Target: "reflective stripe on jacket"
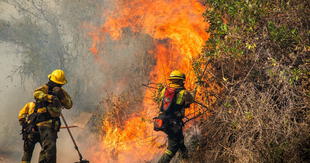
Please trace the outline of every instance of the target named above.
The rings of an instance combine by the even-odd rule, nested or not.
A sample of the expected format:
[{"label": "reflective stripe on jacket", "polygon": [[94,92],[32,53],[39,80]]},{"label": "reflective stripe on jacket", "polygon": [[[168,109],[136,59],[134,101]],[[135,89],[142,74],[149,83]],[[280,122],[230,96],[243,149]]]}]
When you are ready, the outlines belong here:
[{"label": "reflective stripe on jacket", "polygon": [[[185,89],[184,89],[180,91],[179,91],[177,95],[176,96],[176,101],[175,103],[179,105],[183,105],[185,107],[189,107],[190,104],[193,103],[194,99],[192,94],[190,93],[192,92],[190,92]],[[170,84],[169,86],[173,88],[182,88],[182,86],[175,84]],[[165,92],[166,88],[164,88],[161,92],[160,97],[161,101],[163,99]]]},{"label": "reflective stripe on jacket", "polygon": [[[49,89],[47,85],[43,85],[35,90],[33,95],[37,102],[47,102],[51,103],[53,98],[53,95],[48,94]],[[61,103],[62,106],[67,109],[71,109],[73,104],[71,98],[67,92],[62,88],[61,89],[62,93],[63,91],[64,97],[61,99],[59,99]],[[49,120],[38,123],[37,122],[37,126],[44,126],[49,127],[52,125],[52,121],[50,118]],[[47,112],[47,106],[40,108],[38,108],[38,113],[44,113]],[[57,108],[60,110],[61,112],[61,108]],[[48,109],[51,110],[51,108]],[[39,111],[40,109],[40,112]]]}]

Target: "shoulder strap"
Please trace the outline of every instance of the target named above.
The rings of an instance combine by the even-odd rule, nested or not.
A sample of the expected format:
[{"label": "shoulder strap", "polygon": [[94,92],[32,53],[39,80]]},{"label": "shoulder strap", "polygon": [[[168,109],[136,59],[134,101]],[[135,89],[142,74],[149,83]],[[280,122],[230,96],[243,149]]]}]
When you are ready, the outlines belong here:
[{"label": "shoulder strap", "polygon": [[185,91],[187,90],[184,89],[180,89],[178,92],[177,96],[176,94],[175,103],[179,105],[180,105],[183,99]]}]

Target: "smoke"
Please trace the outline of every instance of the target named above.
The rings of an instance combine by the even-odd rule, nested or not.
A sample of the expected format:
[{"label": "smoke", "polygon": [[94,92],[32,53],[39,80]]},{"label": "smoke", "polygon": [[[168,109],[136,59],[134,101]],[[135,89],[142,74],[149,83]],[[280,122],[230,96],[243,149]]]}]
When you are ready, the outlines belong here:
[{"label": "smoke", "polygon": [[21,146],[21,142],[18,133],[17,127],[17,123],[16,119],[17,117],[16,110],[17,112],[16,106],[22,106],[21,101],[27,98],[24,94],[20,94],[23,92],[22,88],[18,86],[19,84],[18,82],[14,82],[10,74],[14,70],[13,67],[16,66],[15,64],[20,62],[20,60],[14,56],[10,50],[6,49],[6,47],[11,45],[5,45],[1,44],[0,49],[1,57],[0,66],[2,73],[0,84],[0,98],[1,106],[0,121],[1,125],[0,130],[1,130],[0,139],[0,159],[3,154],[9,155],[14,158],[18,154],[12,151],[17,150],[17,146],[11,146],[11,144],[15,144],[17,143]]},{"label": "smoke", "polygon": [[[110,0],[60,1],[24,1],[13,0],[0,2],[0,64],[1,73],[0,88],[0,100],[1,104],[0,113],[0,162],[19,162],[22,152],[22,143],[17,117],[19,110],[28,102],[33,100],[32,94],[34,89],[47,82],[47,75],[57,67],[65,70],[69,83],[64,87],[73,98],[74,106],[71,111],[63,111],[67,120],[71,125],[81,112],[98,113],[99,103],[109,95],[125,96],[138,99],[132,105],[141,104],[144,90],[141,84],[148,81],[148,75],[154,63],[152,56],[146,52],[153,48],[152,40],[149,36],[135,33],[129,30],[124,30],[125,38],[117,42],[107,38],[104,44],[100,45],[101,53],[97,56],[90,55],[89,50],[91,42],[88,35],[93,26],[99,25],[104,19],[101,14],[104,9],[114,9],[114,1]],[[58,144],[58,162],[73,162],[78,160],[78,156],[66,130],[60,130]],[[91,132],[89,128],[79,129],[73,129],[73,131],[82,152],[87,152],[88,148],[98,145],[96,134]],[[37,144],[32,163],[37,161],[40,148]],[[101,106],[100,109],[108,109]],[[135,111],[134,106],[131,112]]]}]

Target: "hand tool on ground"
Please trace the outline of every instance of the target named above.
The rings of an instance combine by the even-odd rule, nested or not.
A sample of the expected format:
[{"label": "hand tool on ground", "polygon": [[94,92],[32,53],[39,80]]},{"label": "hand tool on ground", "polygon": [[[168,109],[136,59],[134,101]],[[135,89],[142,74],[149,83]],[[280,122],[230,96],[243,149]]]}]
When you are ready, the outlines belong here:
[{"label": "hand tool on ground", "polygon": [[83,157],[79,150],[79,149],[76,143],[74,138],[73,137],[72,132],[71,134],[70,128],[67,123],[62,113],[60,115],[65,125],[65,127],[67,130],[72,140],[76,150],[77,150],[79,157],[79,159],[80,161],[74,163],[89,163],[89,161],[87,160],[83,160]]},{"label": "hand tool on ground", "polygon": [[[68,126],[69,129],[70,128],[75,128],[79,126],[74,126],[76,125],[72,126]],[[68,127],[65,126],[61,126],[60,129],[65,129]]]}]

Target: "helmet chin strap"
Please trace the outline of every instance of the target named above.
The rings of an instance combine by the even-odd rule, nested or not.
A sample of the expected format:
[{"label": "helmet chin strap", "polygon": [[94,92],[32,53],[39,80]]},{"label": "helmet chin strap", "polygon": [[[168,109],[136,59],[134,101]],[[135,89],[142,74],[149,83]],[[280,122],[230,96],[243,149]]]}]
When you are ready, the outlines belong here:
[{"label": "helmet chin strap", "polygon": [[50,80],[49,80],[47,84],[48,86],[52,88],[57,87],[61,87],[64,85],[58,84],[56,83]]}]

